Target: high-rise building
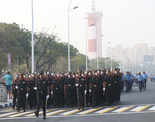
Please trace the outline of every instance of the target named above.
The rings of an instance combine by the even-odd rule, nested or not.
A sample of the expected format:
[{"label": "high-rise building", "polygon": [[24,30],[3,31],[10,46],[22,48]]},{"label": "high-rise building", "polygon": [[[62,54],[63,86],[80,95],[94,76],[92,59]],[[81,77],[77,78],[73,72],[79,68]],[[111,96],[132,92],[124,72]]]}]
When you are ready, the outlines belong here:
[{"label": "high-rise building", "polygon": [[88,55],[89,59],[94,59],[100,57],[102,57],[102,12],[97,12],[95,8],[95,4],[94,0],[92,0],[92,10],[89,14],[88,12]]}]

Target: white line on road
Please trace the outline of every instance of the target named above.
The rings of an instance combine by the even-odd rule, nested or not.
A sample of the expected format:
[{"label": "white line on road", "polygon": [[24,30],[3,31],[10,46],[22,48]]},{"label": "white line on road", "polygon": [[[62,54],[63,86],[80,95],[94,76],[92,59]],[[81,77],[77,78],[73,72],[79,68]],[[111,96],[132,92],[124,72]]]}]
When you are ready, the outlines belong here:
[{"label": "white line on road", "polygon": [[[105,113],[104,115],[98,114],[87,114],[79,115],[75,114],[77,115],[65,116],[60,115],[58,116],[53,116],[47,118],[64,118],[69,117],[67,118],[78,117],[86,117],[101,116],[116,115],[124,115],[135,114],[133,115],[138,114],[153,113],[155,113],[155,111],[145,111],[141,112],[131,112],[117,113]],[[8,120],[23,119],[35,119],[35,117],[16,117],[14,118],[0,118],[0,120]]]},{"label": "white line on road", "polygon": [[155,111],[155,106],[154,106],[149,109],[147,110],[154,111]]},{"label": "white line on road", "polygon": [[19,113],[17,112],[13,112],[9,113],[1,114],[0,117],[3,117],[15,114]]}]

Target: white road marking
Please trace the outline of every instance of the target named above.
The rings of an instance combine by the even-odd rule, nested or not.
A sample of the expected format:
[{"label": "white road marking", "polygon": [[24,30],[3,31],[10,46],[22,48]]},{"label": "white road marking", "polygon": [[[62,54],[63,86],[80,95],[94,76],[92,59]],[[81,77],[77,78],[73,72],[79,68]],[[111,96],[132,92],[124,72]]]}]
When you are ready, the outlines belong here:
[{"label": "white road marking", "polygon": [[73,110],[60,114],[66,116],[76,113],[81,111],[78,109],[74,109],[76,110]]},{"label": "white road marking", "polygon": [[101,114],[105,114],[103,113],[109,112],[117,108],[115,105],[114,107],[106,108],[103,109],[99,111],[95,112],[96,113]]},{"label": "white road marking", "polygon": [[[75,114],[77,115],[65,116],[60,115],[48,117],[51,118],[64,118],[79,117],[89,117],[93,116],[91,117],[96,116],[103,116],[102,114],[89,114],[79,115]],[[140,112],[129,112],[115,113],[106,113],[103,115],[106,116],[110,115],[108,116],[115,115],[124,115],[135,114],[133,115],[138,114],[153,113],[155,113],[155,111],[144,111]],[[0,118],[0,120],[17,120],[15,119],[19,120],[20,118],[20,120],[25,119],[31,119],[29,118],[34,119],[36,118],[34,117],[16,117],[18,118],[15,117],[13,118]]]},{"label": "white road marking", "polygon": [[56,111],[50,112],[45,115],[50,116],[52,116],[56,114],[58,114],[65,111],[66,110],[58,110]]},{"label": "white road marking", "polygon": [[98,107],[100,108],[95,108],[86,110],[79,113],[77,114],[82,114],[80,115],[85,114],[91,113],[100,109],[104,107]]},{"label": "white road marking", "polygon": [[3,117],[11,115],[18,113],[19,112],[13,112],[9,113],[1,114],[0,117]]},{"label": "white road marking", "polygon": [[14,115],[8,116],[11,117],[17,117],[28,114],[33,113],[33,111],[31,111],[27,112],[19,113]]},{"label": "white road marking", "polygon": [[120,112],[124,112],[132,108],[134,106],[129,106],[127,107],[122,107],[118,109],[117,109],[114,111],[111,112],[116,112],[116,113]]},{"label": "white road marking", "polygon": [[152,107],[147,110],[154,111],[155,111],[155,106]]},{"label": "white road marking", "polygon": [[148,108],[150,105],[142,105],[144,106],[139,106],[135,108],[130,110],[130,111],[135,112],[140,112]]}]

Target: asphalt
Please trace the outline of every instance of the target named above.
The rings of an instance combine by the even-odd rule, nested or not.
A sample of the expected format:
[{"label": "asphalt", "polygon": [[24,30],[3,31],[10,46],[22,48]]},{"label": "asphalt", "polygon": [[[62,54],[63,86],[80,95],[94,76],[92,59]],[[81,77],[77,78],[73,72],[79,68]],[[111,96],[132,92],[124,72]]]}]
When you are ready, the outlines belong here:
[{"label": "asphalt", "polygon": [[139,113],[135,114],[129,114],[123,115],[125,114],[115,115],[107,115],[103,116],[105,115],[99,116],[100,115],[96,116],[86,116],[80,117],[82,116],[76,117],[52,117],[48,118],[45,120],[44,120],[41,118],[31,118],[23,119],[25,118],[13,119],[6,119],[2,120],[1,118],[0,122],[22,122],[20,121],[25,122],[43,122],[41,121],[48,122],[155,122],[155,118],[154,117],[155,113]]},{"label": "asphalt", "polygon": [[147,86],[147,87],[146,91],[140,92],[139,91],[138,87],[136,88],[134,87],[132,91],[132,92],[125,94],[127,93],[122,93],[121,100],[121,104],[126,105],[142,104],[155,104],[155,82],[152,82],[148,81]]},{"label": "asphalt", "polygon": [[[116,112],[118,113],[110,112],[102,114],[95,114],[77,115],[79,114],[68,116],[51,116],[49,117],[45,120],[42,119],[42,117],[38,118],[32,117],[20,117],[18,118],[14,117],[10,118],[8,117],[4,118],[0,118],[0,122],[22,122],[20,121],[27,122],[39,122],[43,121],[48,122],[155,122],[155,107],[153,111],[147,111],[149,110],[144,111],[136,112],[138,111],[130,112]],[[147,90],[140,93],[138,88],[134,87],[132,92],[128,93],[122,93],[121,100],[121,107],[127,106],[128,107],[132,105],[136,106],[140,106],[143,107],[139,109],[143,110],[143,108],[147,109],[148,109],[151,107],[155,106],[155,81],[154,83],[150,82],[148,82],[147,86]],[[145,107],[146,105],[146,108]]]}]

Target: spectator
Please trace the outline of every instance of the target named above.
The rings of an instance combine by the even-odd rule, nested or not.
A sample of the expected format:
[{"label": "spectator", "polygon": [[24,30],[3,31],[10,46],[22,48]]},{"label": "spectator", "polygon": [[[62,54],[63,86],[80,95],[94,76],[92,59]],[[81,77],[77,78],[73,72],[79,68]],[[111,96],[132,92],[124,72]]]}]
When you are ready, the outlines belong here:
[{"label": "spectator", "polygon": [[6,82],[4,82],[6,86],[8,94],[8,98],[11,99],[12,96],[11,93],[12,79],[13,81],[12,74],[11,76],[10,72],[8,72],[1,78]]}]

